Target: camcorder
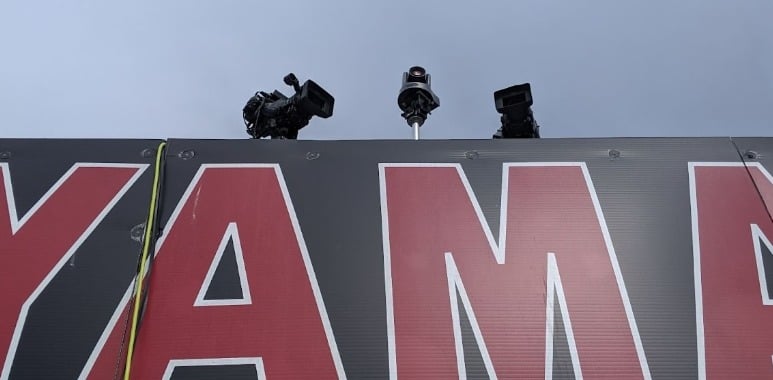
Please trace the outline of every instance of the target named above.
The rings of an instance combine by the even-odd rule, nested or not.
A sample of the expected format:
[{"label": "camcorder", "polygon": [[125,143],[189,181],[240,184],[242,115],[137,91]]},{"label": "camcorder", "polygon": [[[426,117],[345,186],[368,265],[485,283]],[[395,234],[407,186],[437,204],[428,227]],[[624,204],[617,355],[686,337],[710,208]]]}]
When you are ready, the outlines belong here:
[{"label": "camcorder", "polygon": [[312,80],[308,80],[301,86],[295,74],[291,73],[284,77],[284,83],[296,90],[294,95],[288,97],[276,89],[271,93],[259,91],[249,99],[243,109],[243,118],[249,135],[255,139],[267,137],[274,139],[297,139],[298,131],[307,125],[312,117],[328,118],[333,115],[334,97]]}]

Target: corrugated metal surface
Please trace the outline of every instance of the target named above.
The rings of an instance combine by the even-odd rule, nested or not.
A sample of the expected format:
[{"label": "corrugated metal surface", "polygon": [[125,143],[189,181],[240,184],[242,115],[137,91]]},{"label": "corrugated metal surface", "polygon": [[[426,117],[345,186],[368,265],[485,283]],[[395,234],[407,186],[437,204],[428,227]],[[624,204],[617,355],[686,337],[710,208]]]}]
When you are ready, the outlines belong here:
[{"label": "corrugated metal surface", "polygon": [[[754,341],[738,342],[739,347],[749,344],[749,362],[703,363],[695,285],[694,210],[691,206],[691,167],[719,163],[744,169],[743,161],[759,163],[759,168],[773,170],[773,138],[616,138],[582,139],[411,141],[272,141],[170,140],[167,150],[161,222],[167,236],[179,202],[190,200],[189,213],[181,206],[168,247],[188,247],[171,255],[160,249],[157,269],[151,272],[148,305],[140,330],[135,366],[136,374],[153,374],[149,360],[168,366],[169,360],[262,356],[262,369],[269,379],[299,377],[292,368],[317,366],[309,357],[292,357],[293,345],[322,346],[319,375],[341,373],[351,379],[400,377],[411,378],[412,365],[426,377],[447,378],[463,362],[469,378],[487,378],[493,370],[502,378],[518,373],[545,379],[545,341],[539,341],[532,350],[516,349],[519,336],[493,335],[497,318],[518,320],[520,308],[507,291],[496,297],[480,293],[475,274],[489,269],[459,268],[476,321],[460,306],[460,358],[453,352],[454,336],[445,340],[413,339],[405,329],[407,299],[396,284],[389,303],[387,273],[401,279],[397,250],[391,268],[385,268],[385,240],[401,238],[394,226],[387,232],[383,211],[398,204],[384,204],[384,189],[391,189],[389,175],[380,175],[379,164],[459,164],[494,241],[499,241],[504,163],[520,163],[548,167],[559,162],[586,168],[589,179],[607,228],[636,329],[626,329],[645,362],[611,378],[695,379],[708,368],[709,375],[744,365],[748,368],[770,367],[773,341],[761,332]],[[130,239],[130,229],[144,220],[150,177],[147,170],[76,252],[74,266],[64,266],[31,307],[10,370],[11,378],[75,378],[81,372],[126,289],[134,272],[139,245]],[[74,162],[125,162],[149,164],[153,160],[141,151],[155,148],[156,141],[0,140],[0,152],[11,152],[1,163],[8,163],[19,216],[25,213]],[[233,210],[246,266],[257,255],[296,255],[299,261],[264,261],[281,267],[253,269],[267,278],[276,278],[276,295],[296,288],[302,295],[318,286],[320,298],[307,311],[267,296],[251,284],[253,306],[271,316],[310,315],[298,321],[311,332],[301,336],[277,324],[263,332],[215,329],[211,324],[230,322],[218,313],[227,309],[235,322],[247,305],[193,307],[207,268],[214,268],[203,299],[232,299],[243,289],[234,240],[224,242],[222,265],[210,265],[229,222],[222,210]],[[561,252],[556,253],[574,333],[566,335],[559,296],[555,293],[552,378],[594,377],[610,365],[602,360],[627,349],[605,345],[603,337],[588,339],[584,326],[592,326],[578,309],[595,301],[574,299],[573,269],[562,264]],[[179,362],[179,369],[169,368],[172,378],[253,377],[260,372],[252,362]],[[303,266],[314,271],[307,283],[298,283],[289,268],[303,261],[302,248],[271,246],[270,241],[280,241],[295,214],[309,260]],[[177,295],[190,304],[190,318],[179,318],[178,328],[190,328],[185,337],[169,335],[164,316],[175,303],[168,295]],[[193,200],[208,199],[205,173],[218,174],[231,186],[219,189],[219,204],[196,204]],[[534,172],[510,173],[509,194],[520,194],[526,184],[541,184]],[[419,236],[440,240],[443,234],[415,219],[389,221],[414,228]],[[229,338],[232,343],[220,356],[182,357],[183,353],[211,354],[196,344],[214,346]],[[574,194],[568,176],[563,184],[540,190],[558,200]],[[576,209],[553,210],[546,204],[545,211],[559,225],[574,217]],[[389,351],[415,344],[418,364]],[[758,326],[739,325],[721,334],[750,337]],[[459,203],[432,209],[440,217],[464,212]],[[415,191],[445,191],[431,187],[430,175],[417,177]],[[201,169],[204,164],[248,164],[235,171],[217,172],[223,165]],[[439,332],[452,323],[451,315],[435,312]],[[199,268],[160,260],[163,256],[186,257]],[[700,184],[714,173],[696,172],[698,204],[702,204]],[[755,253],[741,246],[731,254],[753,260]],[[511,256],[527,245],[516,240],[506,243]],[[485,312],[492,308],[503,311],[493,322],[486,322]],[[473,327],[476,323],[489,352],[482,352]],[[464,246],[465,236],[484,236],[469,229],[456,233]],[[773,372],[756,371],[742,378],[770,378]],[[400,186],[400,196],[411,198],[411,183]],[[96,367],[118,358],[96,355]],[[556,243],[568,235],[567,226],[556,230]],[[424,279],[418,280],[414,296],[425,294]],[[286,342],[282,347],[263,347],[261,341]],[[254,223],[238,213],[255,209]],[[544,301],[550,298],[544,286],[535,296]],[[538,234],[533,238],[549,245],[552,238]],[[773,277],[763,269],[748,276]],[[761,177],[751,177],[759,188],[766,189]],[[711,335],[713,320],[704,320],[703,325]],[[480,252],[484,259],[495,263],[491,252]],[[433,278],[425,283],[444,285],[446,280]],[[185,278],[197,285],[191,296]],[[578,254],[584,254],[583,242],[575,242]],[[5,316],[1,323],[15,325],[15,319]],[[468,302],[457,291],[456,305]],[[544,320],[537,327],[544,338],[546,326]],[[751,181],[740,180],[736,186],[753,186]],[[417,262],[419,271],[435,269]],[[247,282],[257,284],[260,280],[251,278],[248,267]],[[317,338],[308,338],[316,330],[325,332]],[[713,201],[734,204],[732,197]],[[406,245],[394,240],[395,251]],[[282,180],[286,185],[286,198],[282,198]],[[608,301],[623,306],[623,298]],[[770,219],[760,228],[773,228]],[[416,252],[419,258],[436,253]],[[107,341],[121,340],[120,332]],[[255,197],[242,197],[248,189]],[[539,270],[548,286],[547,273]],[[214,330],[226,335],[213,338]],[[430,242],[442,248],[444,241]],[[33,246],[26,255],[35,256]]]}]

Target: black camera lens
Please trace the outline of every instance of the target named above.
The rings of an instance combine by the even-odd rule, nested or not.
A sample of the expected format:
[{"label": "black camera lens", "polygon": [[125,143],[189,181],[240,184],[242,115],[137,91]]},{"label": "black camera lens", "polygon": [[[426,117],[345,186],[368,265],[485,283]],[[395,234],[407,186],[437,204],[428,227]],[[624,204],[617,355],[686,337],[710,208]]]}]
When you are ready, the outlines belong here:
[{"label": "black camera lens", "polygon": [[411,77],[418,78],[423,78],[426,74],[426,72],[424,68],[418,66],[414,66],[409,69],[409,73]]}]

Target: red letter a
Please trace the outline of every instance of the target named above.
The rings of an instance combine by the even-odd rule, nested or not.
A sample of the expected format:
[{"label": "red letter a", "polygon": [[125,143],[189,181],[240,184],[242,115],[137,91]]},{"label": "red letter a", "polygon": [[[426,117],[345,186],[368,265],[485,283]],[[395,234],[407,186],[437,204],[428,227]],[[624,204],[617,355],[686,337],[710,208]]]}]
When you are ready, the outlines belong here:
[{"label": "red letter a", "polygon": [[[328,378],[345,377],[314,273],[284,181],[278,165],[241,164],[219,165],[212,164],[201,167],[172,216],[159,246],[149,282],[149,298],[138,336],[131,372],[133,379],[158,379],[172,375],[177,366],[217,366],[238,363],[254,363],[260,376],[264,370],[266,378]],[[216,261],[229,241],[233,242],[242,294],[238,299],[209,300],[205,297]],[[108,348],[91,368],[91,361],[84,372],[97,379],[112,378],[116,359],[113,348]],[[124,326],[118,324],[110,336],[109,347],[115,347]]]}]

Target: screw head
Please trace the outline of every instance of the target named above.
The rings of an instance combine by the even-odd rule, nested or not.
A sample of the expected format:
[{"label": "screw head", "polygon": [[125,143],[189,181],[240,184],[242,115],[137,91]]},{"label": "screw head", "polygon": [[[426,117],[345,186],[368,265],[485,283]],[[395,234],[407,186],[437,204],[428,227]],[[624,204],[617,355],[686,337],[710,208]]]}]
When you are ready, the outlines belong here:
[{"label": "screw head", "polygon": [[187,160],[192,158],[195,157],[195,151],[190,149],[186,150],[184,150],[178,153],[178,157],[184,160]]},{"label": "screw head", "polygon": [[320,157],[320,153],[316,152],[307,152],[305,158],[308,160],[315,160],[319,158]]},{"label": "screw head", "polygon": [[145,223],[141,223],[131,228],[130,233],[130,238],[133,240],[141,243],[144,237]]}]

